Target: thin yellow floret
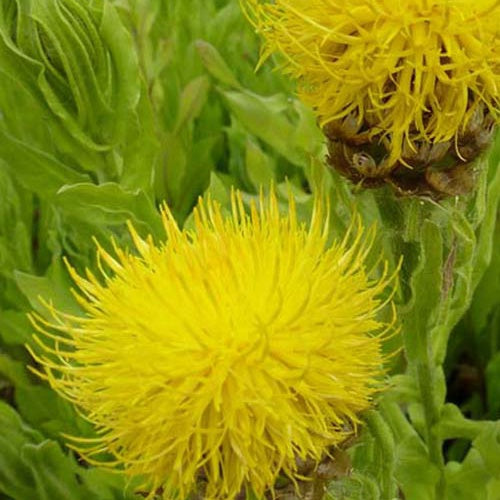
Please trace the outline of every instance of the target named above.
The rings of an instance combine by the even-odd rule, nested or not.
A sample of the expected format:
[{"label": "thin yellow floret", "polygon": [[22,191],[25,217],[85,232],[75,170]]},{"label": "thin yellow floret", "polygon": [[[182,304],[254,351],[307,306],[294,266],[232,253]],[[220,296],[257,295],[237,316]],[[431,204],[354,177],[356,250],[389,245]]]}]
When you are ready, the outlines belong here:
[{"label": "thin yellow floret", "polygon": [[275,51],[284,55],[283,69],[298,79],[300,97],[315,108],[322,126],[351,114],[356,115],[360,124],[368,124],[367,132],[390,144],[390,164],[400,159],[404,147],[413,148],[415,141],[441,142],[452,140],[464,130],[478,106],[484,106],[496,121],[499,117],[500,61],[500,0],[323,0],[240,0],[248,16],[265,39],[262,61]]},{"label": "thin yellow floret", "polygon": [[380,321],[379,312],[391,299],[384,292],[392,278],[386,274],[372,279],[366,261],[374,234],[362,231],[358,220],[343,241],[330,243],[324,206],[318,202],[309,225],[299,222],[291,196],[289,211],[282,215],[275,195],[252,204],[247,214],[240,194],[233,194],[231,216],[224,216],[221,207],[210,199],[200,202],[194,213],[195,229],[182,231],[167,208],[162,214],[167,240],[160,244],[139,237],[131,225],[130,231],[137,250],[130,252],[115,247],[113,255],[98,247],[99,277],[87,270],[85,278],[69,268],[79,290],[78,299],[86,313],[84,317],[71,316],[51,308],[52,320],[33,314],[39,348],[33,355],[43,368],[39,373],[58,392],[73,403],[98,430],[96,440],[72,438],[72,446],[93,464],[102,450],[111,453],[127,474],[144,476],[150,495],[162,490],[165,498],[183,498],[201,484],[208,499],[234,498],[243,488],[250,488],[259,496],[272,487],[280,470],[296,478],[296,457],[320,459],[327,448],[344,440],[359,421],[359,413],[371,406],[374,393],[380,389],[384,358],[380,349],[384,337],[394,326]]}]

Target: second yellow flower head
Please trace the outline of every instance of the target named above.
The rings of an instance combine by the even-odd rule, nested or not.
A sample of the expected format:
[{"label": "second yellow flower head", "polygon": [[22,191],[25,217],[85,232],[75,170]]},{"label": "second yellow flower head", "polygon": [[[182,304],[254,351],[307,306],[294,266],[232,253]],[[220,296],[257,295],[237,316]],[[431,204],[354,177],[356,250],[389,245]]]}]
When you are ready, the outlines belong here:
[{"label": "second yellow flower head", "polygon": [[330,140],[342,142],[341,148],[334,147],[332,162],[354,180],[388,177],[399,166],[403,175],[443,160],[440,165],[445,168],[455,160],[458,164],[471,161],[488,143],[494,123],[498,121],[500,100],[500,2],[495,0],[336,0],[240,0],[257,31],[264,37],[263,59],[275,51],[282,55],[283,69],[298,79],[300,97],[315,109],[321,124]]}]

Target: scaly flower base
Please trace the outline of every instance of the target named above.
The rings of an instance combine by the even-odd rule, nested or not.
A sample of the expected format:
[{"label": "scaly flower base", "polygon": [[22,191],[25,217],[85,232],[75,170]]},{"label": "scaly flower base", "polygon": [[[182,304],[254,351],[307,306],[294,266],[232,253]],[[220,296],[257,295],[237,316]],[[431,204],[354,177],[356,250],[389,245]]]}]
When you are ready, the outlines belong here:
[{"label": "scaly flower base", "polygon": [[412,148],[407,145],[403,150],[402,158],[394,165],[388,165],[387,161],[391,147],[387,138],[373,137],[363,131],[366,127],[360,127],[352,114],[343,120],[330,123],[323,128],[327,140],[329,154],[327,158],[329,166],[354,183],[369,188],[388,184],[394,187],[399,194],[408,195],[428,196],[434,199],[466,194],[472,191],[476,185],[479,172],[478,163],[475,161],[491,144],[495,129],[493,117],[480,106],[474,117],[455,141],[432,143],[414,140]]}]

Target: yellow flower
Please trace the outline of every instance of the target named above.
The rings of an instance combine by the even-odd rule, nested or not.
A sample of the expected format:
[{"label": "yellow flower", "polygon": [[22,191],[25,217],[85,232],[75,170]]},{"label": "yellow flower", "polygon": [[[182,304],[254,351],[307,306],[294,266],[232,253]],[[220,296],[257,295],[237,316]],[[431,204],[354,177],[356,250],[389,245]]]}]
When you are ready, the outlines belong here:
[{"label": "yellow flower", "polygon": [[455,140],[464,132],[471,121],[488,114],[491,121],[499,119],[500,59],[500,2],[495,0],[276,0],[272,2],[259,0],[240,0],[251,20],[266,40],[262,58],[276,51],[284,55],[284,69],[298,79],[300,97],[316,109],[321,126],[348,119],[348,129],[384,143],[389,153],[380,175],[384,175],[404,154],[404,150],[417,151],[419,141],[438,143]]},{"label": "yellow flower", "polygon": [[373,280],[365,262],[375,232],[363,232],[357,219],[343,241],[330,243],[324,206],[317,201],[310,224],[299,223],[292,197],[287,215],[281,215],[275,194],[252,205],[247,215],[240,194],[232,194],[232,215],[225,218],[219,205],[208,198],[194,210],[195,229],[181,231],[167,208],[162,212],[167,239],[162,245],[141,237],[129,226],[137,250],[133,254],[116,247],[113,255],[98,247],[99,278],[89,271],[84,278],[70,268],[86,317],[70,316],[49,306],[53,320],[47,321],[35,313],[32,318],[40,334],[34,337],[40,347],[33,355],[43,368],[37,373],[81,411],[97,428],[96,442],[74,437],[72,446],[92,463],[103,450],[111,453],[128,474],[145,477],[150,492],[163,491],[164,498],[184,497],[199,484],[205,484],[207,498],[233,498],[243,487],[251,488],[259,496],[272,485],[280,471],[297,478],[296,457],[319,459],[328,447],[340,443],[359,423],[359,413],[371,406],[374,393],[380,389],[384,358],[380,345],[394,324],[380,321],[379,311],[392,300],[383,293],[392,278],[385,273]]}]

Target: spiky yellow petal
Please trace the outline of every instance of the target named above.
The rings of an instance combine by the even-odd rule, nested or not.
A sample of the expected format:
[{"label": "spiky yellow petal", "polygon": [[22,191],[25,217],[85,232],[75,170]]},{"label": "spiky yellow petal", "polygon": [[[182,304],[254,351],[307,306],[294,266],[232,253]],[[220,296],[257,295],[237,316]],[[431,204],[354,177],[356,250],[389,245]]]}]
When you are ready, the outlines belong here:
[{"label": "spiky yellow petal", "polygon": [[86,316],[77,317],[53,310],[51,322],[35,315],[42,350],[33,353],[52,387],[76,405],[97,428],[96,440],[73,439],[73,447],[90,460],[103,450],[112,453],[128,474],[145,476],[151,493],[161,487],[166,499],[178,493],[182,499],[201,481],[206,487],[206,498],[232,498],[245,486],[259,494],[272,487],[280,469],[294,478],[297,457],[320,459],[327,447],[341,442],[359,420],[358,413],[369,407],[383,372],[382,337],[391,327],[377,318],[390,277],[371,278],[365,262],[374,235],[363,231],[357,221],[344,241],[329,243],[328,222],[323,206],[318,201],[310,224],[299,223],[292,197],[287,215],[281,214],[276,196],[252,204],[247,215],[240,194],[233,194],[231,216],[225,217],[219,205],[207,199],[194,210],[195,229],[181,231],[167,208],[162,215],[168,239],[156,246],[151,239],[142,240],[130,226],[136,252],[131,254],[116,247],[113,256],[98,246],[101,279],[89,272],[85,278],[71,270]]},{"label": "spiky yellow petal", "polygon": [[266,41],[263,58],[276,51],[284,55],[284,69],[298,79],[300,96],[316,109],[322,126],[350,115],[357,117],[359,127],[363,126],[366,133],[389,143],[388,166],[401,159],[404,147],[414,148],[415,141],[443,142],[458,137],[473,117],[477,107],[482,105],[498,121],[500,99],[500,0],[335,0],[240,0],[250,18]]}]

